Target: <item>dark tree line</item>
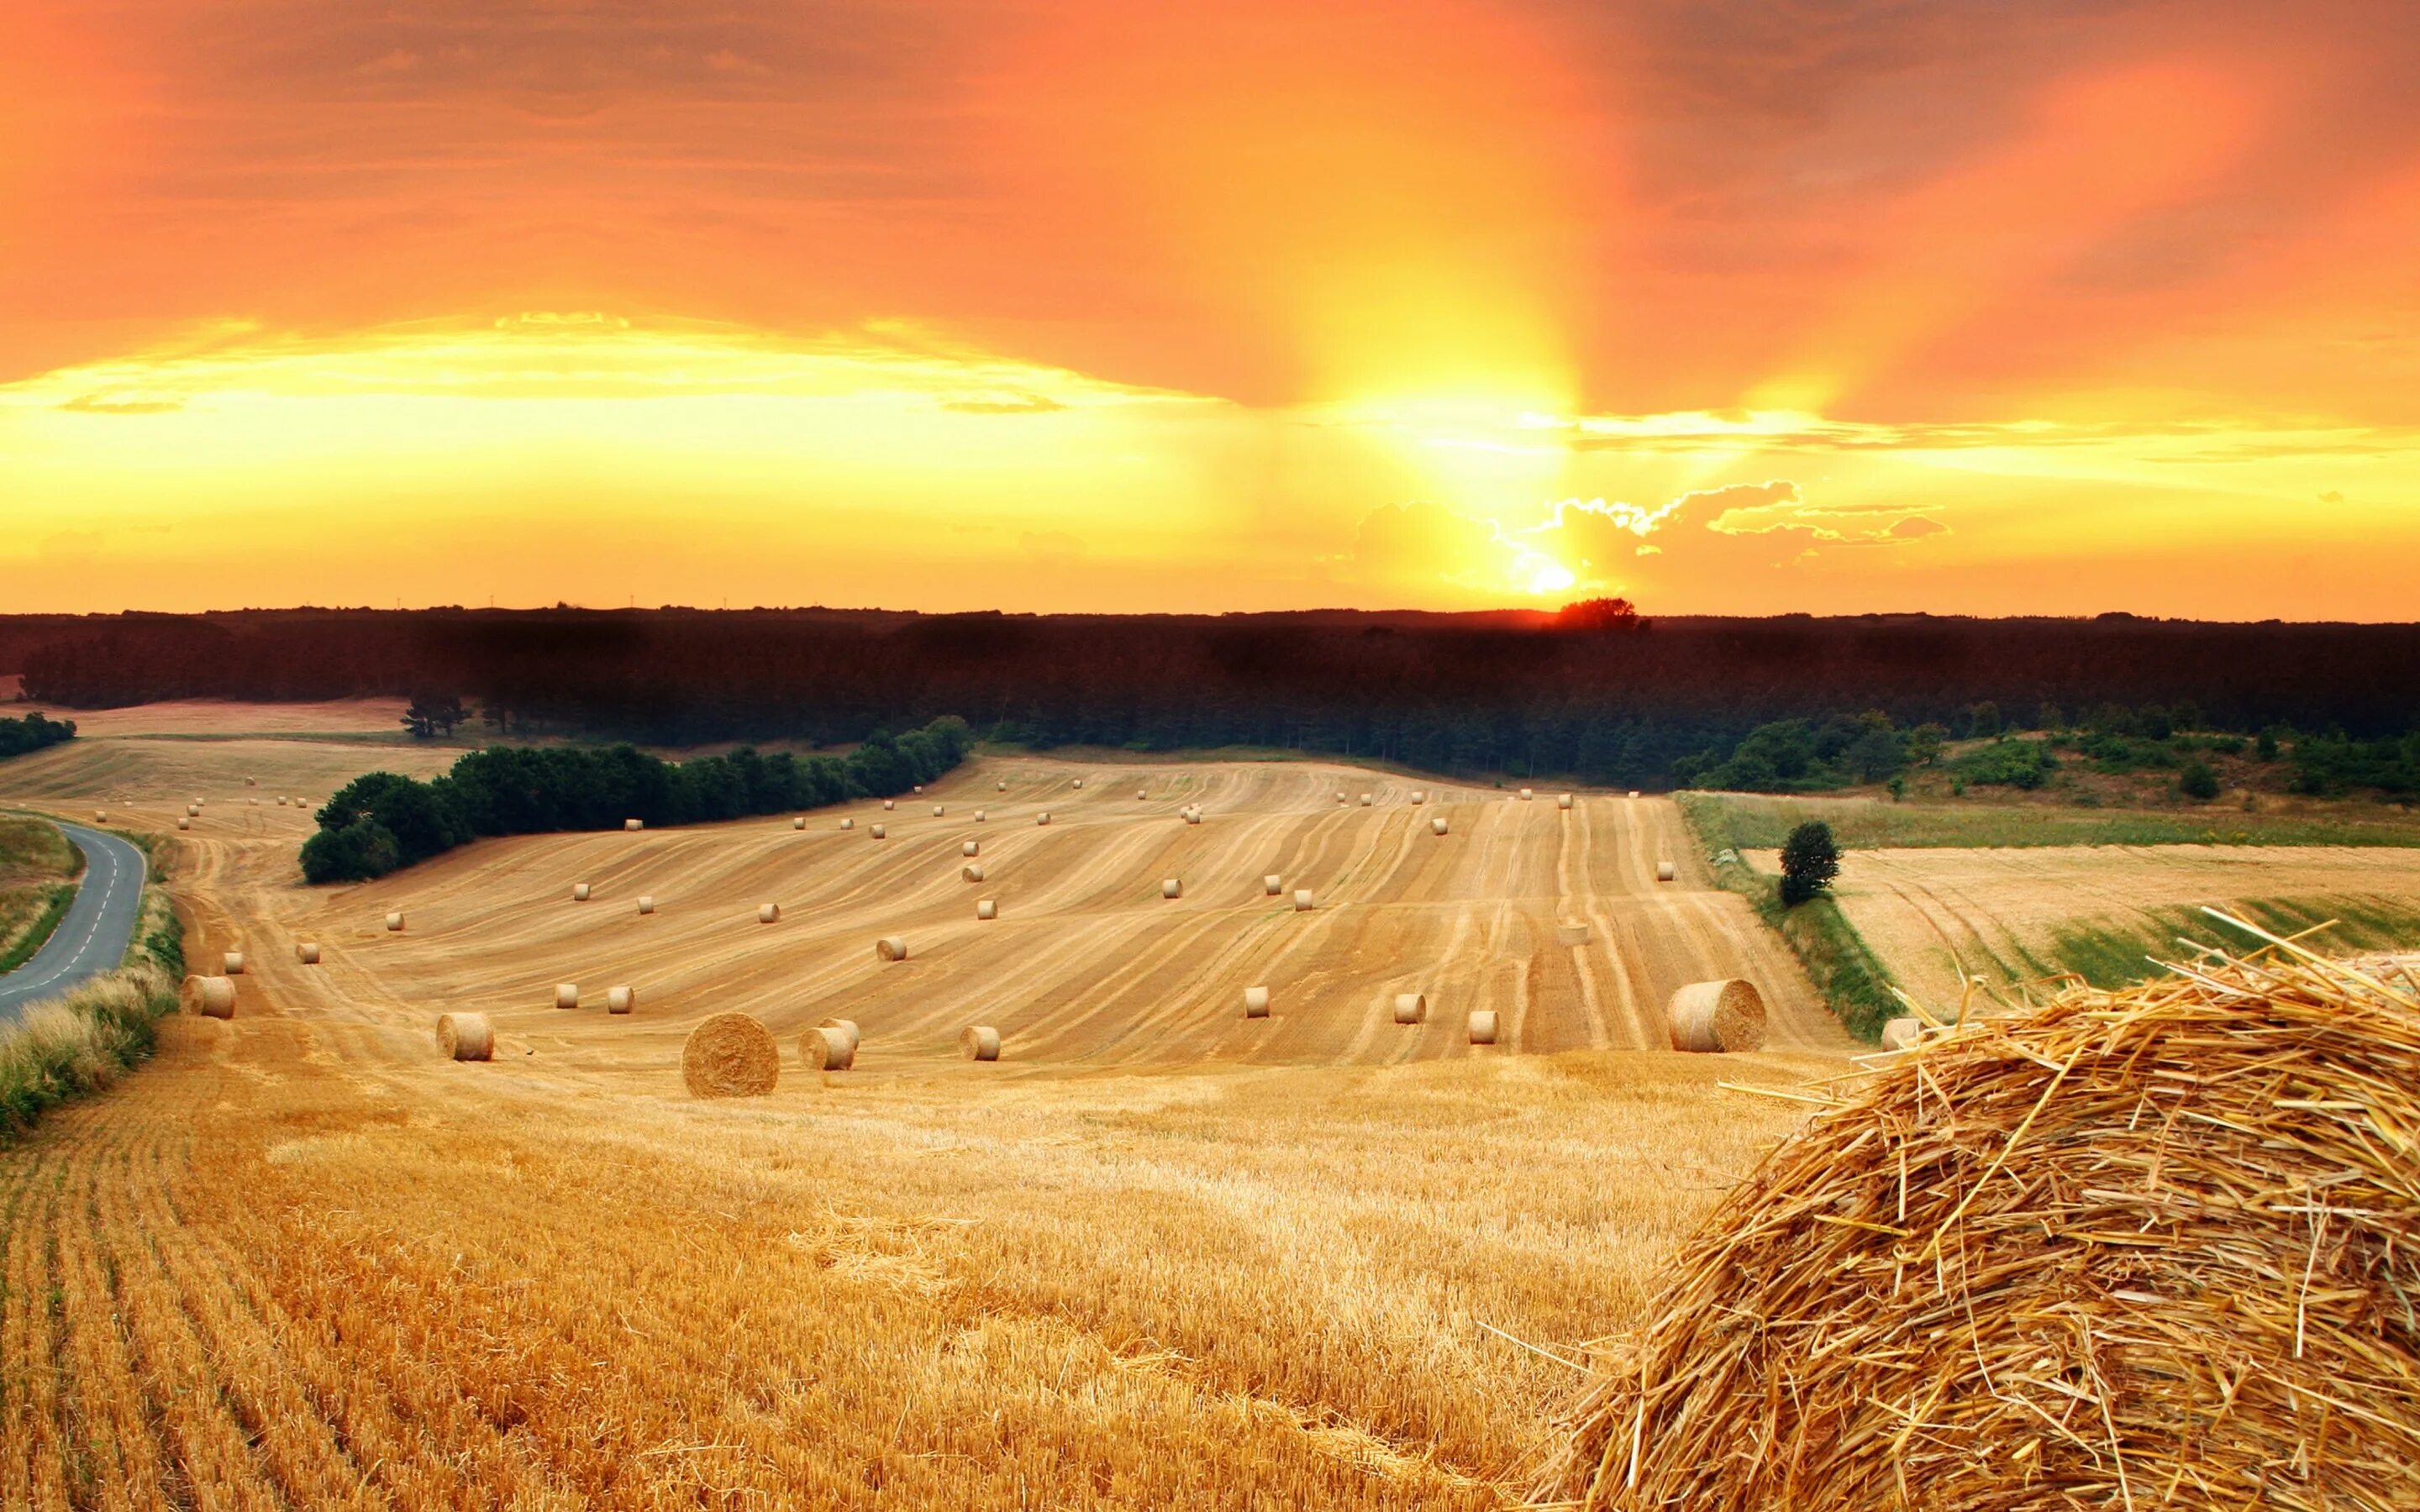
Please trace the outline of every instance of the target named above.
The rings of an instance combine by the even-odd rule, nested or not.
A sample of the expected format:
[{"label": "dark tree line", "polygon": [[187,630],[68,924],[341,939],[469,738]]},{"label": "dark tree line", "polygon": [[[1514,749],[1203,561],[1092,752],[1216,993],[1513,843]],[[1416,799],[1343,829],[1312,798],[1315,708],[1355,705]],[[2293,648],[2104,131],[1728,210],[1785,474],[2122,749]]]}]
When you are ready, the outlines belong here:
[{"label": "dark tree line", "polygon": [[23,678],[31,696],[81,707],[189,697],[293,700],[372,695],[460,697],[498,733],[585,733],[661,744],[775,739],[836,744],[958,712],[985,735],[1041,746],[1094,744],[1148,750],[1254,745],[1391,761],[1443,773],[1554,776],[1637,787],[1668,785],[1676,759],[1733,750],[1759,725],[1878,709],[1901,729],[1977,730],[2006,711],[2194,706],[2208,728],[2250,732],[2276,723],[2368,740],[2409,733],[2420,698],[2420,626],[1895,616],[1639,620],[1590,608],[1571,614],[1286,613],[1217,616],[921,615],[875,611],[290,611],[89,618],[26,654]]},{"label": "dark tree line", "polygon": [[845,757],[763,754],[750,748],[671,764],[632,748],[501,747],[467,753],[444,775],[426,782],[391,773],[372,772],[345,784],[314,816],[319,827],[301,850],[304,879],[314,883],[366,880],[433,856],[475,838],[617,827],[635,817],[652,826],[716,821],[817,808],[855,797],[895,795],[957,766],[972,743],[964,721],[948,717],[897,737],[880,732]]},{"label": "dark tree line", "polygon": [[18,718],[0,717],[0,760],[21,755],[71,739],[76,733],[76,724],[71,720],[52,720],[38,711]]}]

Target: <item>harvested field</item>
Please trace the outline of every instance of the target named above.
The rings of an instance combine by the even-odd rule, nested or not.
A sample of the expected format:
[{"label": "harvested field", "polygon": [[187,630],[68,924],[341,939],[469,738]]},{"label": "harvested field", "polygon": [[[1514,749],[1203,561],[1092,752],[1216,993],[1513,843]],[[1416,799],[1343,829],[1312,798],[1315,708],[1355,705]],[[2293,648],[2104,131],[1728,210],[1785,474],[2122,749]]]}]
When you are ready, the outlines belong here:
[{"label": "harvested field", "polygon": [[[241,942],[250,955],[239,1018],[171,1020],[158,1059],[106,1098],[62,1111],[0,1165],[7,1228],[0,1371],[37,1385],[0,1396],[0,1505],[182,1503],[203,1483],[226,1505],[697,1504],[1492,1507],[1540,1461],[1572,1374],[1479,1325],[1557,1348],[1599,1334],[1642,1304],[1677,1241],[1797,1109],[1718,1089],[1718,1075],[1781,1083],[1838,1072],[1848,1043],[1744,905],[1697,875],[1657,889],[1653,857],[1684,849],[1669,805],[1583,796],[1571,812],[1445,790],[1414,811],[1392,778],[1312,765],[1156,767],[1146,803],[1107,765],[1078,793],[1064,763],[979,762],[932,788],[953,817],[893,813],[890,842],[777,817],[709,827],[489,841],[359,888],[299,887],[292,833],[172,832],[161,843],[198,960]],[[1684,980],[1754,979],[1773,1005],[1776,1053],[1699,1058],[1664,1050],[1663,1000]],[[753,1013],[780,1041],[783,1073],[769,1096],[700,1101],[682,1086],[682,1040],[720,1011]],[[976,791],[997,813],[983,849],[1001,917],[978,925],[956,873]],[[830,1016],[861,1026],[856,1072],[825,1079],[798,1068],[798,1034]],[[486,1012],[496,1029],[492,1062],[445,1061],[430,1040],[437,1011]],[[558,980],[633,983],[631,1014],[547,1008]],[[563,878],[659,899],[659,914],[566,906]],[[999,1064],[961,1059],[957,1031],[978,1022],[1003,1031]],[[1264,890],[1271,871],[1319,891],[1311,914]],[[1396,990],[1428,994],[1427,1025],[1388,1021]],[[888,933],[913,942],[908,961],[883,965],[867,943]],[[1244,986],[1273,987],[1271,1018],[1240,1015]],[[1469,1045],[1470,1011],[1497,1013],[1496,1046]],[[1592,945],[1556,945],[1558,919],[1590,920]],[[1372,809],[1332,805],[1339,784],[1375,794]],[[757,927],[753,905],[778,895],[784,925]],[[332,788],[263,766],[274,788]]]},{"label": "harvested field", "polygon": [[[2150,973],[2145,951],[2174,955],[2178,933],[2232,947],[2250,943],[2198,914],[2202,904],[2220,906],[2288,932],[2333,918],[2344,921],[2330,936],[2339,947],[2381,947],[2420,942],[2420,852],[2384,848],[2183,845],[1978,850],[1913,849],[1847,852],[1834,890],[1847,918],[1904,989],[1929,1004],[1955,1002],[1961,973],[1982,975],[1994,987],[2074,969],[2104,986]],[[1749,853],[1750,863],[1770,872],[1776,864],[1770,853]]]}]

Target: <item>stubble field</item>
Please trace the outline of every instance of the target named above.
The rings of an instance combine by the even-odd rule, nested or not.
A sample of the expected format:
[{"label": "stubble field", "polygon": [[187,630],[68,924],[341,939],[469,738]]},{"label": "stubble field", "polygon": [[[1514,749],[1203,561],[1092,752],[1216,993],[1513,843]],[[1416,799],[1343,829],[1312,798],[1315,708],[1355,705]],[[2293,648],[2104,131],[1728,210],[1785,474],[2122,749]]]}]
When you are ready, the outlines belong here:
[{"label": "stubble field", "polygon": [[[61,1113],[0,1165],[8,1303],[0,1323],[0,1502],[11,1505],[1487,1506],[1522,1484],[1578,1373],[1490,1330],[1563,1353],[1631,1321],[1696,1218],[1794,1118],[1793,1103],[1719,1088],[1846,1073],[1851,1046],[1737,900],[1707,887],[1668,804],[1592,794],[1572,810],[1448,789],[1415,809],[1403,779],[1314,764],[1129,767],[1019,759],[974,764],[918,800],[688,830],[490,841],[359,889],[302,889],[291,863],[306,820],[245,796],[323,781],[322,747],[209,742],[253,764],[205,792],[133,795],[145,818],[207,795],[204,821],[166,842],[194,961],[246,950],[236,1020],[171,1022],[158,1060],[112,1094]],[[1774,1001],[1776,1050],[1743,1057],[1685,1057],[1661,1048],[1660,1004],[1681,980],[1738,973]],[[759,1014],[783,1041],[782,1086],[763,1100],[693,1101],[675,1064],[689,1025],[732,1007]],[[795,1032],[830,1013],[864,1026],[859,1070],[819,1077],[799,1068]],[[440,1011],[496,1015],[495,1063],[438,1061],[428,1029]],[[1001,1064],[956,1060],[954,1033],[972,1021],[1004,1031]],[[1503,1043],[1467,1045],[1464,1013],[1497,1010]],[[1394,1026],[1388,997],[1426,991],[1432,1022]],[[1309,914],[1262,891],[1264,872],[1317,894]],[[1265,982],[1275,1016],[1247,1023],[1240,989]],[[639,1011],[609,1019],[603,989],[628,982]],[[907,964],[876,962],[876,933],[908,937]],[[8,793],[71,812],[89,792]],[[960,881],[965,840],[979,840],[985,884]],[[581,983],[581,1010],[548,1007],[556,981]],[[1590,943],[1557,946],[1555,924],[1581,919]],[[295,941],[320,943],[323,965],[294,964]]]}]

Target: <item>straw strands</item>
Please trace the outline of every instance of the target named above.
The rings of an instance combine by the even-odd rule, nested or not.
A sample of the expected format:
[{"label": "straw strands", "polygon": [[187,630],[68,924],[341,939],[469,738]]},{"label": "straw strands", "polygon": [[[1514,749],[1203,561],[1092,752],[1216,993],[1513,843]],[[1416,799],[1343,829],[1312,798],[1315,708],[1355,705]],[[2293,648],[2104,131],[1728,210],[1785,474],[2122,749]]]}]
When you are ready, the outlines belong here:
[{"label": "straw strands", "polygon": [[690,1031],[684,1043],[681,1071],[688,1089],[695,1097],[758,1096],[772,1092],[778,1081],[779,1055],[777,1042],[762,1023],[745,1012],[724,1011],[709,1016]]},{"label": "straw strands", "polygon": [[434,1035],[441,1052],[447,1059],[455,1061],[487,1061],[492,1058],[495,1041],[493,1028],[486,1014],[478,1012],[456,1012],[439,1015]]},{"label": "straw strands", "polygon": [[2250,1507],[2381,1509],[2420,1505],[2420,991],[2281,948],[2245,960],[2211,953],[2154,980],[2113,992],[2075,985],[2039,1009],[1927,1038],[1812,1118],[1711,1216],[1620,1366],[1580,1405],[1543,1495],[1586,1509],[1936,1509]]},{"label": "straw strands", "polygon": [[1761,1049],[1766,1035],[1766,1008],[1756,985],[1745,980],[1733,979],[1690,982],[1674,991],[1666,1012],[1672,1049],[1696,1053],[1726,1053]]}]

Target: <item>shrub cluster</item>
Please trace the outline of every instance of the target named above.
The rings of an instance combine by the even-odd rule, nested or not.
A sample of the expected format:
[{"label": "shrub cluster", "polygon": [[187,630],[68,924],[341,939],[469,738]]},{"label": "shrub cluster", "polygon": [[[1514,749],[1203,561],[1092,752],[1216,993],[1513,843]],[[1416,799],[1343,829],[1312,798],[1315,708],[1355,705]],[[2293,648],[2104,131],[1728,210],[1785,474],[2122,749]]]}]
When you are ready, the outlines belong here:
[{"label": "shrub cluster", "polygon": [[751,748],[669,764],[626,744],[608,748],[491,748],[463,755],[446,775],[426,782],[382,771],[358,778],[334,794],[315,816],[319,827],[301,850],[303,875],[311,883],[367,880],[433,856],[475,838],[615,827],[630,817],[659,826],[799,810],[860,797],[893,795],[956,767],[972,743],[965,721],[949,716],[901,736],[880,732],[845,757],[767,755]]},{"label": "shrub cluster", "polygon": [[0,760],[23,754],[71,739],[76,733],[76,724],[71,720],[52,720],[38,711],[17,718],[0,717]]}]

